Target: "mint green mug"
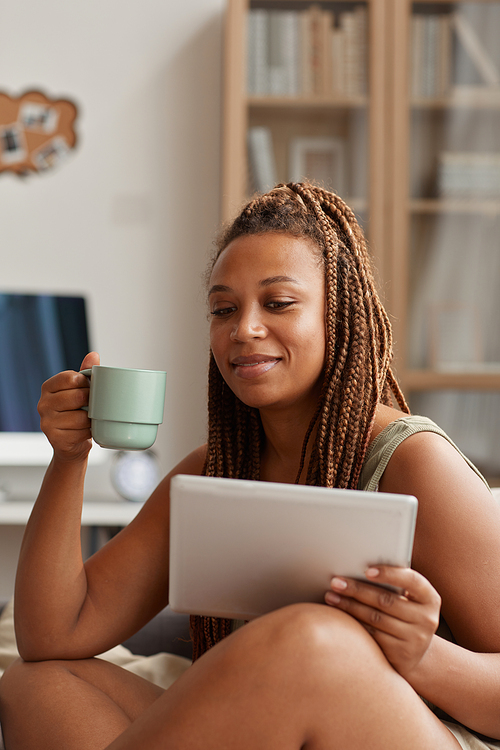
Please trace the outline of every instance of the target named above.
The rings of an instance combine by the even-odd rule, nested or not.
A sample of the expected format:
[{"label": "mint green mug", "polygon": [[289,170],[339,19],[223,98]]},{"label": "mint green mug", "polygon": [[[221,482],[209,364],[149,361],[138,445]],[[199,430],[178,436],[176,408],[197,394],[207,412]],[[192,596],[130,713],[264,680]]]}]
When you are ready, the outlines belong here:
[{"label": "mint green mug", "polygon": [[158,426],[163,420],[166,380],[166,372],[112,367],[98,365],[80,371],[90,379],[89,406],[85,407],[91,420],[92,439],[102,447],[121,450],[144,450],[152,446],[156,439]]}]

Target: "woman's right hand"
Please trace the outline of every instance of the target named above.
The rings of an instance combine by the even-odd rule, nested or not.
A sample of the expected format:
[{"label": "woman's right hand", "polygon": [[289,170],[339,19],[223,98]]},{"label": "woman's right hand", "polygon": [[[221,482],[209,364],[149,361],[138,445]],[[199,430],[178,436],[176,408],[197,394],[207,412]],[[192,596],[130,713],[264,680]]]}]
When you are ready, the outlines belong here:
[{"label": "woman's right hand", "polygon": [[[90,420],[86,411],[81,408],[88,405],[89,391],[89,381],[83,374],[72,371],[66,371],[57,374],[43,384],[38,409],[41,420],[41,428],[47,437],[54,450],[54,457],[64,461],[82,461],[86,459],[92,446],[90,426]],[[87,354],[82,363],[81,369],[86,369],[99,364],[100,360],[98,353],[92,352]]]}]

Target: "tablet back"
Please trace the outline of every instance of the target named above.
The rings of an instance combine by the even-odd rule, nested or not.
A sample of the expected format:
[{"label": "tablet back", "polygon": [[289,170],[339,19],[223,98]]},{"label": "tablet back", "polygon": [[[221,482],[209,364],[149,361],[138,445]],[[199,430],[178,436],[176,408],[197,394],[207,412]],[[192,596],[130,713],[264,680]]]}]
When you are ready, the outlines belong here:
[{"label": "tablet back", "polygon": [[410,564],[418,500],[412,496],[222,478],[176,475],[171,484],[170,575],[170,606],[174,611],[238,619],[249,619],[285,605],[298,602],[322,602],[334,574],[362,578],[368,565],[385,563],[404,567]]}]

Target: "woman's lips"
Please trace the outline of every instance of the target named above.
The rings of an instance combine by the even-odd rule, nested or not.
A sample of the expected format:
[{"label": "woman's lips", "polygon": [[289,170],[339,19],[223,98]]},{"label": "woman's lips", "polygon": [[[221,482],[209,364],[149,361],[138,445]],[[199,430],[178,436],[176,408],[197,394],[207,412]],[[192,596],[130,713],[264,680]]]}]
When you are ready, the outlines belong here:
[{"label": "woman's lips", "polygon": [[261,356],[257,355],[252,357],[239,357],[232,361],[233,370],[237,376],[246,379],[250,379],[255,378],[267,372],[280,362],[280,358],[273,358],[266,356]]}]

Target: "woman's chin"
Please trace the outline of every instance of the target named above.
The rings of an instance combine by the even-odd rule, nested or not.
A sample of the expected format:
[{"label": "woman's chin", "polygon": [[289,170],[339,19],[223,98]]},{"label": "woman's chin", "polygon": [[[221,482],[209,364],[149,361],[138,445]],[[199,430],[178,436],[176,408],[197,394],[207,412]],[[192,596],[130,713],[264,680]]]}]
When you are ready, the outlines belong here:
[{"label": "woman's chin", "polygon": [[232,389],[237,398],[250,408],[261,409],[270,408],[278,406],[281,398],[275,394],[271,394],[266,388],[267,392],[263,392],[264,389],[253,387],[248,388],[236,388]]}]

